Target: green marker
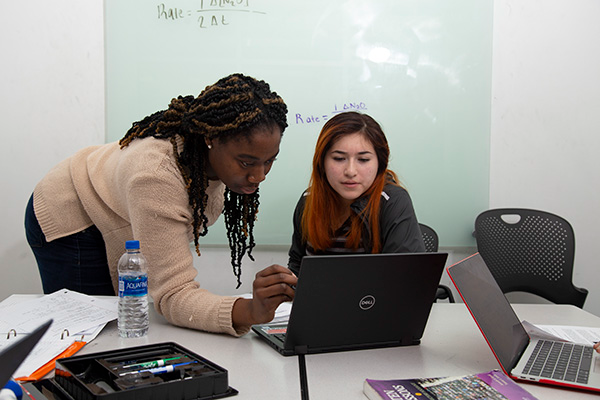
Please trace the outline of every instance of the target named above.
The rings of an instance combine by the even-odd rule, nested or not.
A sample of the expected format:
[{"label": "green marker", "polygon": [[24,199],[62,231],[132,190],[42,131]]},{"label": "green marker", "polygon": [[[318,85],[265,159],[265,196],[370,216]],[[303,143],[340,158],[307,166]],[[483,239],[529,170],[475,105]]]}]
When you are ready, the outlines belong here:
[{"label": "green marker", "polygon": [[151,368],[160,367],[164,366],[166,362],[180,359],[183,357],[181,356],[177,356],[179,357],[175,357],[163,359],[152,361],[141,363],[132,364],[126,365],[122,368]]}]

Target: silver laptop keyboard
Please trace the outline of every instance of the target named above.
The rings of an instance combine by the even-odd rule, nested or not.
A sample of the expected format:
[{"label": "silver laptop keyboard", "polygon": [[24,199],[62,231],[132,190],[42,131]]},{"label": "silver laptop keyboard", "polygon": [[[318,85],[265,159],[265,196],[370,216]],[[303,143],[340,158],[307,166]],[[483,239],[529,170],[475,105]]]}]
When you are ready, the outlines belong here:
[{"label": "silver laptop keyboard", "polygon": [[550,379],[560,380],[583,384],[587,384],[593,357],[593,348],[590,346],[586,346],[569,343],[544,340],[539,340],[523,371],[524,374]]}]

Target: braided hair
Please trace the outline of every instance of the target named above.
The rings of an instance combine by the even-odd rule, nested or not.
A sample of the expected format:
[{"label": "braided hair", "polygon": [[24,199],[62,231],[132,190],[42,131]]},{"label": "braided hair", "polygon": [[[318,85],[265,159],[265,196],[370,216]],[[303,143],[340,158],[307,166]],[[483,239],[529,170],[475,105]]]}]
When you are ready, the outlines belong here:
[{"label": "braided hair", "polygon": [[[205,138],[218,138],[221,143],[242,136],[249,136],[257,128],[268,128],[276,124],[282,133],[288,125],[286,120],[287,108],[283,100],[276,92],[272,92],[267,83],[241,74],[232,74],[207,87],[196,97],[190,96],[180,96],[172,100],[167,110],[159,111],[134,123],[119,143],[122,148],[128,146],[131,141],[137,138],[153,137],[159,139],[170,140],[179,169],[186,183],[193,219],[192,223],[194,242],[197,254],[200,255],[198,238],[207,234],[207,218],[205,214],[208,198],[206,191],[208,184],[207,166],[208,158]],[[241,284],[241,260],[246,252],[253,262],[252,251],[255,245],[253,229],[259,204],[258,190],[251,194],[238,194],[226,188],[224,207],[223,211],[231,255],[231,262],[237,281],[237,289]],[[183,149],[178,149],[176,137],[183,139]]]}]

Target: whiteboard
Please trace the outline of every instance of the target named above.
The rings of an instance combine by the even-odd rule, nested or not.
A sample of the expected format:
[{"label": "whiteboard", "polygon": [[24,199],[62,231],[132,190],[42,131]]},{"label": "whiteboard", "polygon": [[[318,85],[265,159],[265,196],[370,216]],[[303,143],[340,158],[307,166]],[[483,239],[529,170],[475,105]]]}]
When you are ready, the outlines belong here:
[{"label": "whiteboard", "polygon": [[[208,85],[231,73],[240,72],[266,81],[287,102],[289,126],[284,133],[279,156],[266,180],[260,187],[260,209],[255,227],[255,239],[258,245],[288,245],[291,239],[293,210],[308,182],[316,138],[325,121],[340,111],[355,110],[371,114],[382,126],[390,142],[391,156],[390,167],[397,172],[411,196],[419,221],[433,227],[439,235],[441,246],[455,247],[475,245],[471,233],[476,215],[488,207],[493,0],[330,0],[279,1],[271,0],[176,0],[159,4],[142,0],[105,0],[107,141],[115,141],[124,136],[131,124],[156,111],[166,109],[171,99],[179,95],[197,95]],[[226,238],[223,223],[217,222],[200,244],[225,244]]]}]

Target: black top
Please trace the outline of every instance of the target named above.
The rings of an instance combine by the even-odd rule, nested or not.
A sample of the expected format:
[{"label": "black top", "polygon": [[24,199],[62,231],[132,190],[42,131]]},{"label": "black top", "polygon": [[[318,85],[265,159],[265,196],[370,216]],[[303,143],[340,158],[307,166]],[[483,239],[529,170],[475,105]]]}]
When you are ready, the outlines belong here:
[{"label": "black top", "polygon": [[[380,217],[380,229],[381,253],[413,253],[425,251],[421,233],[409,194],[404,188],[388,183],[381,194]],[[333,247],[322,252],[315,252],[309,244],[302,240],[301,221],[305,203],[306,192],[304,192],[297,204],[293,219],[294,230],[290,249],[288,267],[298,276],[302,259],[305,255],[320,254],[334,254],[363,252],[368,253],[372,252],[371,234],[368,222],[365,216],[363,227],[362,244],[358,250],[344,248],[345,240],[344,235],[348,228],[344,224],[336,233]],[[351,206],[352,210],[359,215],[366,206],[368,201],[367,197],[360,197]]]}]

